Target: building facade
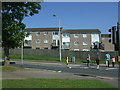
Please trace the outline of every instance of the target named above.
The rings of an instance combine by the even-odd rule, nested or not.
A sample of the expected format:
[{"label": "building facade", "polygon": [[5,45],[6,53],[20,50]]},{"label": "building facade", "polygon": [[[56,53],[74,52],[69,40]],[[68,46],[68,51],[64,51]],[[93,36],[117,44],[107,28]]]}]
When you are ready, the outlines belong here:
[{"label": "building facade", "polygon": [[24,44],[24,47],[31,47],[33,49],[59,49],[60,42],[61,40],[61,49],[69,50],[74,51],[90,51],[92,47],[93,49],[94,43],[98,42],[98,43],[102,42],[100,40],[100,34],[101,32],[97,29],[66,29],[60,28],[61,32],[59,37],[59,28],[27,28],[26,31],[28,33],[30,33],[30,36],[24,39],[27,40],[28,40],[29,43],[28,44]]},{"label": "building facade", "polygon": [[[64,30],[63,29],[62,34],[66,34],[64,33],[69,34],[67,36],[69,37],[68,42],[69,40],[68,44],[69,42],[69,50],[76,51],[90,51],[92,47],[95,42],[100,42],[100,34],[101,32],[97,29],[78,29],[72,30],[74,29],[70,29],[68,30]],[[62,43],[63,45],[63,40]],[[65,43],[65,40],[64,41]]]}]

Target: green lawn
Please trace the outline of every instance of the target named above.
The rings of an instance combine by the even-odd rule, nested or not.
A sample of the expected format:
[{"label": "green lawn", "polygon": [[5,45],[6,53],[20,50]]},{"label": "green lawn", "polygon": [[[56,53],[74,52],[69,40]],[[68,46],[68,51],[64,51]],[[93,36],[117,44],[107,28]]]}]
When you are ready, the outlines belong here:
[{"label": "green lawn", "polygon": [[2,82],[3,88],[115,88],[115,87],[105,83],[98,80],[81,80],[65,79],[27,79],[23,80],[3,80]]},{"label": "green lawn", "polygon": [[[60,61],[59,58],[50,57],[46,57],[34,56],[27,56],[25,54],[23,59],[26,60],[40,60],[44,61],[42,60],[46,61],[44,60],[49,61]],[[10,55],[10,58],[13,59],[21,59],[21,56],[19,55]],[[64,60],[63,58],[62,61]]]}]

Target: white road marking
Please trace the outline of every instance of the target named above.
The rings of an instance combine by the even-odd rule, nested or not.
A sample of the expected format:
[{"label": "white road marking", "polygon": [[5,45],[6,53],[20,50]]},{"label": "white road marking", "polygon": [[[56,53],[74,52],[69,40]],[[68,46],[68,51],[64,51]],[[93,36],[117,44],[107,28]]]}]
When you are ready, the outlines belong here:
[{"label": "white road marking", "polygon": [[26,69],[32,69],[30,68],[23,68]]},{"label": "white road marking", "polygon": [[106,70],[109,70],[116,69],[118,68],[106,68]]},{"label": "white road marking", "polygon": [[57,72],[61,72],[63,71],[59,71]]}]

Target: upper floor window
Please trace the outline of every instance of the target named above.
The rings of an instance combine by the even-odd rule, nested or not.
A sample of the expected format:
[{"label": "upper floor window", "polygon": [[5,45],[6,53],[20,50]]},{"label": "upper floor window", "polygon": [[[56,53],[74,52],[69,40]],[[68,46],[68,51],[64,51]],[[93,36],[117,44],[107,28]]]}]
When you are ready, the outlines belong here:
[{"label": "upper floor window", "polygon": [[74,37],[77,38],[79,37],[79,34],[74,34]]},{"label": "upper floor window", "polygon": [[58,35],[60,33],[56,32],[53,32],[53,35]]},{"label": "upper floor window", "polygon": [[48,40],[44,40],[44,43],[48,43]]},{"label": "upper floor window", "polygon": [[88,42],[83,42],[83,45],[88,45]]},{"label": "upper floor window", "polygon": [[44,32],[44,35],[48,35],[48,32]]},{"label": "upper floor window", "polygon": [[36,43],[40,43],[40,42],[39,38],[37,41],[36,39]]},{"label": "upper floor window", "polygon": [[76,40],[74,43],[74,45],[78,45],[79,44]]},{"label": "upper floor window", "polygon": [[63,45],[70,45],[70,42],[63,42]]},{"label": "upper floor window", "polygon": [[83,38],[87,38],[87,34],[83,34]]},{"label": "upper floor window", "polygon": [[70,34],[63,33],[62,36],[65,37],[70,37]]},{"label": "upper floor window", "polygon": [[94,38],[99,37],[99,34],[92,34],[92,38],[93,36]]},{"label": "upper floor window", "polygon": [[36,32],[36,36],[39,36],[40,34],[40,32]]}]

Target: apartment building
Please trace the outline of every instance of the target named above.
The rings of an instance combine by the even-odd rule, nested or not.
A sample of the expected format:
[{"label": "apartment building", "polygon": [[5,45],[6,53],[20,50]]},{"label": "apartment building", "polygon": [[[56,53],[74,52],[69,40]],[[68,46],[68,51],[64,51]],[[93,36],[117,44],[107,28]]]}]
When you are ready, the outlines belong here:
[{"label": "apartment building", "polygon": [[[69,45],[69,50],[76,51],[90,51],[95,42],[100,42],[100,34],[101,32],[97,29],[71,29],[67,30],[63,30],[62,33],[63,36],[67,36],[66,37],[62,37],[62,45],[66,44]],[[66,46],[62,47],[64,50],[65,48],[64,47]]]},{"label": "apartment building", "polygon": [[110,39],[109,34],[101,34],[101,41],[103,45],[104,48],[103,51],[115,51],[115,49],[114,44],[110,43],[109,40]]},{"label": "apartment building", "polygon": [[61,40],[61,49],[65,49],[73,51],[90,51],[95,42],[100,42],[100,34],[101,32],[97,29],[63,29],[61,26],[60,30],[61,34],[60,32],[60,39],[59,36],[59,28],[28,28],[26,29],[27,33],[30,33],[30,36],[24,39],[27,40],[28,40],[29,43],[28,44],[24,44],[25,47],[31,47],[33,49],[59,49],[60,42]]},{"label": "apartment building", "polygon": [[[26,31],[28,33],[30,33],[30,36],[24,39],[32,42],[31,43],[30,45],[29,43],[29,47],[31,47],[33,49],[49,49],[58,48],[59,46],[59,28],[27,28]],[[28,45],[26,44],[23,46],[28,47]],[[60,29],[62,29],[61,27]]]}]

